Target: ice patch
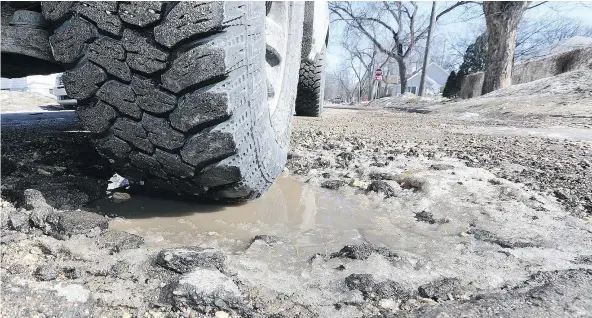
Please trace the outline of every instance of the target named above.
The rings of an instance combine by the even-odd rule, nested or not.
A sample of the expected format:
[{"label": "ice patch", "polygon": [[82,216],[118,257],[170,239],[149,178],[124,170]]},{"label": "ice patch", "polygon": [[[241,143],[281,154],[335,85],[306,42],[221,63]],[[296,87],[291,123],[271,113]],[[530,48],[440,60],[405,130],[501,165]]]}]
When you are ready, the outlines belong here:
[{"label": "ice patch", "polygon": [[463,112],[457,117],[460,119],[472,119],[480,116],[478,115],[480,114],[469,112]]},{"label": "ice patch", "polygon": [[70,302],[78,302],[83,303],[87,301],[90,295],[90,291],[86,289],[81,285],[75,284],[64,285],[63,287],[61,283],[56,286],[53,289],[57,291],[57,295],[65,298]]},{"label": "ice patch", "polygon": [[459,133],[472,134],[504,135],[511,136],[526,136],[530,135],[533,136],[560,139],[566,139],[578,141],[592,142],[592,129],[553,126],[548,128],[531,128],[509,127],[475,127],[463,128],[458,130]]}]

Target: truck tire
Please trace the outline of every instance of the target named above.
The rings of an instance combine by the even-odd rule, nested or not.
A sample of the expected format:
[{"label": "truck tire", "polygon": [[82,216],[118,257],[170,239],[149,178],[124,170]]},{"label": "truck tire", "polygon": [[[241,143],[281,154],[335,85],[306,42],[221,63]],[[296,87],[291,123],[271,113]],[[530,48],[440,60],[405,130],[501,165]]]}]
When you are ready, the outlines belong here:
[{"label": "truck tire", "polygon": [[321,52],[317,55],[314,61],[310,61],[303,59],[300,66],[298,88],[296,102],[296,116],[302,116],[316,117],[320,116],[323,110],[324,98],[325,76],[325,70],[324,72],[326,43]]},{"label": "truck tire", "polygon": [[78,100],[77,114],[85,128],[96,135],[95,144],[99,153],[109,159],[116,172],[153,193],[204,197],[214,199],[249,199],[259,197],[284,169],[288,150],[300,59],[300,44],[302,36],[303,4],[288,2],[244,2],[42,2],[43,15],[55,26],[50,42],[54,58],[68,69],[62,77],[68,95]]}]

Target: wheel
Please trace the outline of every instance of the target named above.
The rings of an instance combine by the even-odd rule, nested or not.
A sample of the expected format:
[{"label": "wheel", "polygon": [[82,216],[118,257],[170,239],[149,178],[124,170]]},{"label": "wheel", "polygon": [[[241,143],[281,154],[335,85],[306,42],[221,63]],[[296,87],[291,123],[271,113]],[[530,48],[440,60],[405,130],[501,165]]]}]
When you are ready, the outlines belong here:
[{"label": "wheel", "polygon": [[111,161],[117,173],[149,190],[164,194],[171,193],[220,199],[248,199],[260,196],[284,169],[290,139],[292,111],[295,102],[302,33],[303,4],[289,2],[245,2],[78,2],[42,2],[42,12],[55,28],[50,43],[55,59],[69,69],[62,77],[68,95],[78,100],[77,115],[86,128],[96,135],[95,144],[99,153]]},{"label": "wheel", "polygon": [[321,52],[316,57],[314,61],[310,61],[303,59],[300,66],[298,87],[295,110],[297,116],[305,116],[318,117],[322,113],[324,100],[325,74],[324,70],[326,45],[326,43]]}]

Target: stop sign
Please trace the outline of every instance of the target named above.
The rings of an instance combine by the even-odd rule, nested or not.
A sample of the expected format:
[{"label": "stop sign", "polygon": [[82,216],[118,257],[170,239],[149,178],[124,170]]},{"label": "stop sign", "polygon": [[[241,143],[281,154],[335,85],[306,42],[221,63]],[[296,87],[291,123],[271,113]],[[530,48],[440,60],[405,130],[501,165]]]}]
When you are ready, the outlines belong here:
[{"label": "stop sign", "polygon": [[377,68],[375,71],[375,76],[379,76],[382,75],[382,70],[381,68]]}]

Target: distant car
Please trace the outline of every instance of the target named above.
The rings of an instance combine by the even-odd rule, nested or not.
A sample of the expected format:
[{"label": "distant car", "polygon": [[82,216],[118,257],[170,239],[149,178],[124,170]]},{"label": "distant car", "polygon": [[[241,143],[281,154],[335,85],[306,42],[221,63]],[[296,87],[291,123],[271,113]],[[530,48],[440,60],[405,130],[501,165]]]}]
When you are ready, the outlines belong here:
[{"label": "distant car", "polygon": [[343,103],[343,98],[339,96],[334,98],[333,98],[332,102],[336,104],[337,104]]},{"label": "distant car", "polygon": [[58,74],[56,77],[55,84],[53,91],[53,93],[56,97],[58,104],[62,105],[66,108],[73,108],[77,104],[77,100],[72,98],[68,96],[65,90],[62,80],[62,74]]}]

